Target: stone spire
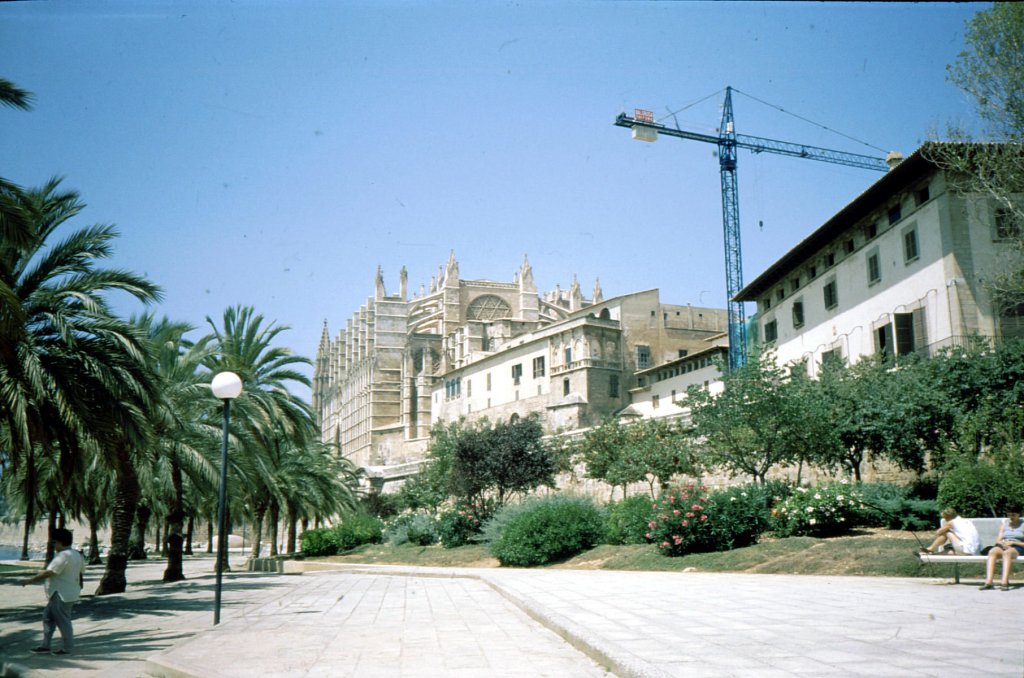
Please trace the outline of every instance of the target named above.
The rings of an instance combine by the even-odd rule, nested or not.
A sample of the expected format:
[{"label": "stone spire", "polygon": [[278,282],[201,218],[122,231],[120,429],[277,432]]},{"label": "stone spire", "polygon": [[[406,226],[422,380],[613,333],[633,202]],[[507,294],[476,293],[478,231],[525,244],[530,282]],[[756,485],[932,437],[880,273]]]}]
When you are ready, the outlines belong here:
[{"label": "stone spire", "polygon": [[384,298],[386,294],[383,278],[382,267],[378,265],[375,284],[375,298],[379,300]]},{"label": "stone spire", "polygon": [[443,279],[446,286],[450,286],[454,283],[457,283],[459,279],[459,268],[458,263],[455,257],[454,250],[450,250],[450,254],[444,269],[444,275]]},{"label": "stone spire", "polygon": [[603,295],[599,280],[599,277],[596,277],[593,292],[592,304],[600,303],[603,299]]},{"label": "stone spire", "polygon": [[569,292],[569,310],[574,311],[579,310],[582,306],[582,292],[576,274],[573,274],[572,283]]},{"label": "stone spire", "polygon": [[403,265],[400,272],[400,296],[403,301],[407,300],[408,288],[408,275],[406,267]]},{"label": "stone spire", "polygon": [[521,292],[532,292],[536,293],[536,288],[532,271],[532,268],[528,261],[528,257],[524,253],[524,258],[523,263],[519,271],[518,280]]}]

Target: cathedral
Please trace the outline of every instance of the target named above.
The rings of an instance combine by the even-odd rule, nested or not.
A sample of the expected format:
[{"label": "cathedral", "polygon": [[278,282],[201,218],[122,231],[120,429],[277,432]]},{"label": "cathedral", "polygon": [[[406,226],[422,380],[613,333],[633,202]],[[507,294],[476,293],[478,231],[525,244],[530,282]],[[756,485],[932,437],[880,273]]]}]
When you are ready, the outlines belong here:
[{"label": "cathedral", "polygon": [[605,299],[597,281],[590,298],[585,298],[574,275],[571,287],[538,294],[531,266],[526,258],[510,282],[460,279],[458,262],[453,252],[432,281],[410,297],[406,269],[400,272],[398,294],[387,294],[382,270],[378,268],[374,292],[332,340],[325,322],[316,358],[312,401],[325,442],[336,443],[341,453],[365,471],[372,486],[379,490],[416,472],[425,455],[433,423],[486,417],[495,422],[538,412],[547,433],[574,431],[596,425],[628,406],[636,372],[700,351],[728,330],[725,310],[661,304],[657,289]]}]

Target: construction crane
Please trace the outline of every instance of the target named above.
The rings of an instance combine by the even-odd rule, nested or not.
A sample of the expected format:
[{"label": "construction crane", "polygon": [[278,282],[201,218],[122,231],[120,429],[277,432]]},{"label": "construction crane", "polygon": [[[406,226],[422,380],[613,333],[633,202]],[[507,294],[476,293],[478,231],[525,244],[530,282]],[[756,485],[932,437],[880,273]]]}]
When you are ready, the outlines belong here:
[{"label": "construction crane", "polygon": [[729,370],[742,366],[746,361],[746,321],[743,303],[735,300],[743,285],[737,177],[737,150],[741,148],[757,153],[766,152],[885,172],[890,168],[886,159],[736,133],[732,105],[732,87],[726,87],[721,124],[717,136],[671,128],[656,122],[652,112],[638,109],[632,118],[621,112],[616,119],[615,125],[632,129],[634,139],[653,143],[660,134],[717,145],[720,166],[727,291],[729,342]]}]

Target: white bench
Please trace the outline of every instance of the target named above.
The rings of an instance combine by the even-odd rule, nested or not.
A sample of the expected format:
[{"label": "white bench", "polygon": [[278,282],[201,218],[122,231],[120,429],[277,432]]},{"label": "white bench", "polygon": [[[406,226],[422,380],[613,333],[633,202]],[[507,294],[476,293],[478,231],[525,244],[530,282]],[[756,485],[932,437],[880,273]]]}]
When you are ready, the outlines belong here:
[{"label": "white bench", "polygon": [[[940,563],[953,564],[955,583],[960,583],[959,564],[964,563],[978,563],[983,564],[988,560],[986,555],[959,555],[923,554],[917,554],[922,563]],[[981,549],[995,544],[999,528],[1004,518],[968,518],[974,525],[979,533]],[[943,519],[940,523],[940,527],[946,523]]]}]

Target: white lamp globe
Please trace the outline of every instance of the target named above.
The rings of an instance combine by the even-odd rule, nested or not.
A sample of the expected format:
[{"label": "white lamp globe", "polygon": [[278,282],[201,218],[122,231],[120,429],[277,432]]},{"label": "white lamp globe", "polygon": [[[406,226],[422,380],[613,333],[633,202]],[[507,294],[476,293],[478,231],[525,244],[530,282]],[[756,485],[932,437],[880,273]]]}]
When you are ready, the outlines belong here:
[{"label": "white lamp globe", "polygon": [[232,372],[221,372],[214,376],[211,383],[211,389],[215,397],[221,400],[228,400],[236,398],[242,391],[242,382],[239,376]]}]

